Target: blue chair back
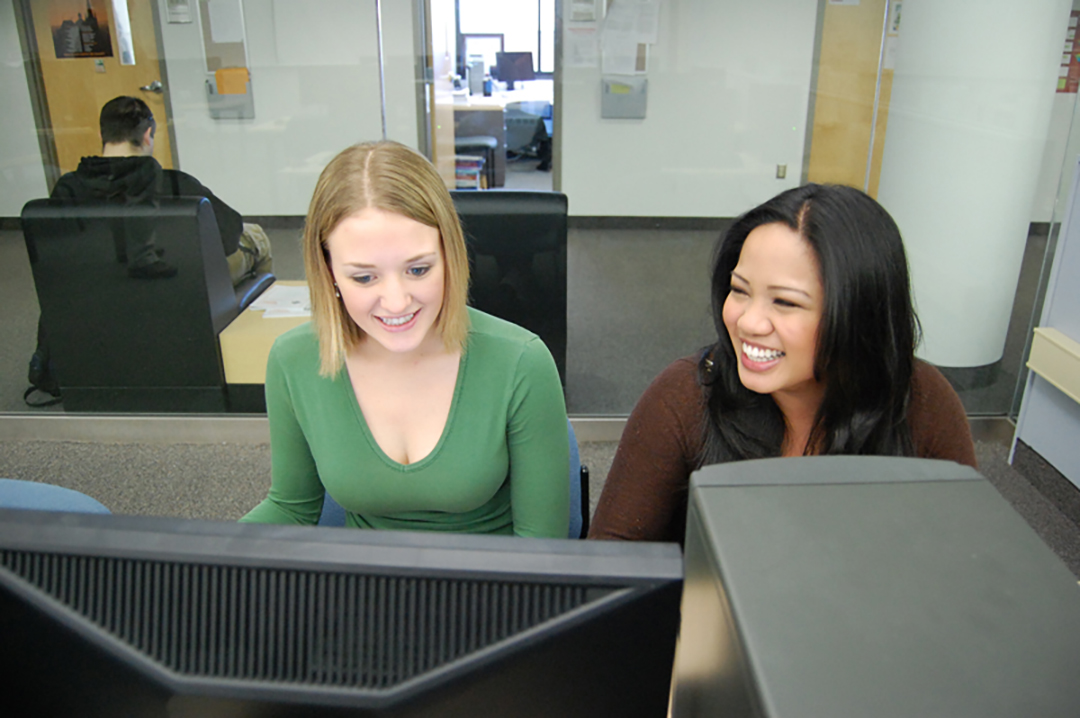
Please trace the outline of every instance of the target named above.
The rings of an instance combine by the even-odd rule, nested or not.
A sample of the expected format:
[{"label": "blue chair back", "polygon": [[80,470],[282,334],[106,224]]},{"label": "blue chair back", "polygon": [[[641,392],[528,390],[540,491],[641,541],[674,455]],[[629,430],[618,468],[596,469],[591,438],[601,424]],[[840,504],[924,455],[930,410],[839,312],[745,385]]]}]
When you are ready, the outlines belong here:
[{"label": "blue chair back", "polygon": [[12,479],[0,479],[0,508],[104,514],[110,514],[109,509],[95,499],[75,490],[44,483]]}]

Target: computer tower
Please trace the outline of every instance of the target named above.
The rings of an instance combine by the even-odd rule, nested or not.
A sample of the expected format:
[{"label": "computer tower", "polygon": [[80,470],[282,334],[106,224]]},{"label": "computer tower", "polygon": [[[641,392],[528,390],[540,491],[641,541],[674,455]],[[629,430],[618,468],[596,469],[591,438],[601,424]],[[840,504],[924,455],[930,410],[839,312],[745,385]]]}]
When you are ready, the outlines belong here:
[{"label": "computer tower", "polygon": [[685,550],[685,579],[672,715],[778,718],[928,716],[1080,716],[1080,590],[1076,578],[987,481],[974,470],[951,462],[887,457],[803,457],[742,462],[704,468],[692,476]]}]

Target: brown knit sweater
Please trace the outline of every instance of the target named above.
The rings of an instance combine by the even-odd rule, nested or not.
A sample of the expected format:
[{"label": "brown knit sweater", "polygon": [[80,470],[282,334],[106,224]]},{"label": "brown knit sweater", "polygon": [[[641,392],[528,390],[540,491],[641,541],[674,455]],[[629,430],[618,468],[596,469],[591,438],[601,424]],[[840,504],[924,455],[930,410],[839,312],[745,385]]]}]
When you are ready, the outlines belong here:
[{"label": "brown knit sweater", "polygon": [[[697,355],[677,360],[666,368],[651,384],[636,405],[626,425],[591,524],[588,538],[669,541],[682,543],[685,531],[689,475],[696,469],[702,445],[704,411],[704,395],[697,378]],[[916,457],[950,460],[977,468],[969,426],[959,398],[938,369],[917,360],[912,379],[912,393],[908,416]]]}]

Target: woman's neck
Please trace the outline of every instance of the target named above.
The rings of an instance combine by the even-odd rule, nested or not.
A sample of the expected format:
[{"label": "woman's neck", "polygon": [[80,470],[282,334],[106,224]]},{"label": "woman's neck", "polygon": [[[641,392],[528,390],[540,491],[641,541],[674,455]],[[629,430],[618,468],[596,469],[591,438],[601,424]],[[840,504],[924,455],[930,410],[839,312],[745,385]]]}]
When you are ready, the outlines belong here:
[{"label": "woman's neck", "polygon": [[800,456],[806,454],[817,415],[824,397],[824,387],[816,384],[813,388],[794,394],[776,392],[771,395],[784,417],[785,429],[782,450],[782,456]]},{"label": "woman's neck", "polygon": [[448,357],[460,353],[448,350],[440,337],[433,333],[422,341],[420,345],[410,351],[402,352],[391,351],[370,337],[364,337],[351,349],[350,354],[353,358],[369,365],[377,365],[388,369],[414,367],[430,361]]}]

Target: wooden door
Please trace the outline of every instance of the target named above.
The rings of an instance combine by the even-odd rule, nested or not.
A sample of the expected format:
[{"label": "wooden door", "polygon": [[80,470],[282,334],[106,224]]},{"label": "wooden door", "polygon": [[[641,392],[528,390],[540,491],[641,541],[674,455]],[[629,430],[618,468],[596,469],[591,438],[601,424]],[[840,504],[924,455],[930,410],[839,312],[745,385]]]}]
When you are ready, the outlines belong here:
[{"label": "wooden door", "polygon": [[431,125],[432,149],[432,160],[448,188],[452,189],[456,186],[455,175],[453,76],[455,69],[456,43],[456,10],[454,0],[427,0],[429,37],[429,55],[432,59],[432,81],[429,92],[429,121]]},{"label": "wooden door", "polygon": [[[867,155],[872,159],[867,190],[872,197],[877,194],[894,71],[888,65],[882,69],[878,97],[878,114],[874,125],[874,105],[879,62],[881,58],[883,17],[887,0],[865,0],[858,4],[828,4],[824,9],[821,43],[807,180],[813,182],[838,183],[860,188],[867,184]],[[873,154],[868,153],[872,133],[874,143]]]},{"label": "wooden door", "polygon": [[[37,0],[30,3],[33,31],[38,49],[51,133],[61,172],[75,171],[81,157],[101,154],[101,143],[98,120],[101,107],[112,98],[123,95],[138,97],[146,101],[157,121],[154,156],[166,168],[173,168],[171,143],[163,91],[140,90],[155,84],[163,88],[154,22],[153,3],[141,0],[127,3],[135,65],[121,64],[121,51],[112,3],[105,0]],[[87,20],[91,14],[103,27],[107,17],[112,49],[112,56],[58,58],[52,31],[66,21]]]}]

